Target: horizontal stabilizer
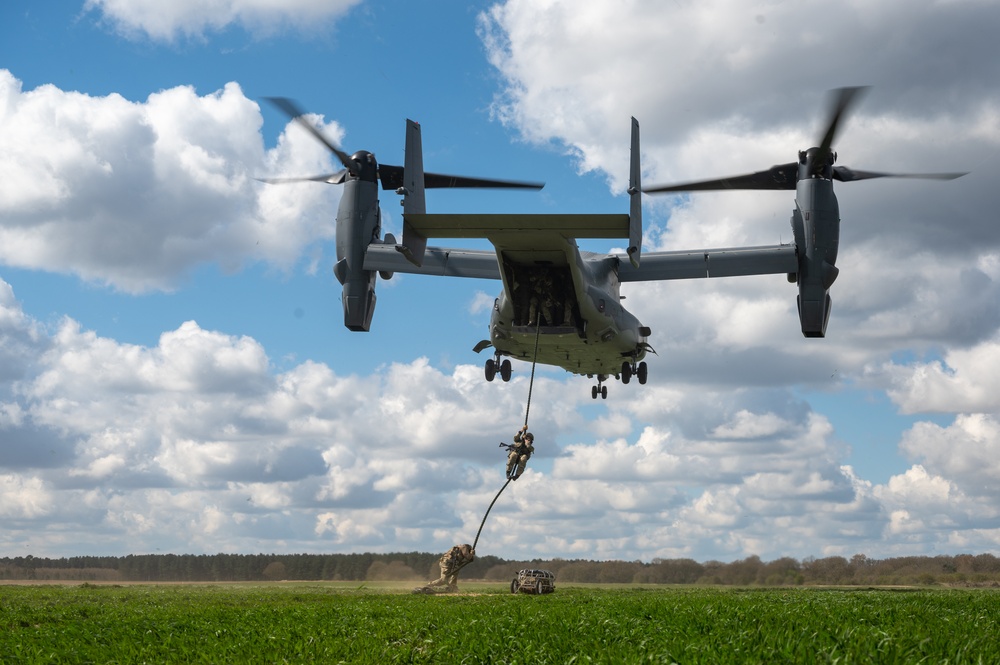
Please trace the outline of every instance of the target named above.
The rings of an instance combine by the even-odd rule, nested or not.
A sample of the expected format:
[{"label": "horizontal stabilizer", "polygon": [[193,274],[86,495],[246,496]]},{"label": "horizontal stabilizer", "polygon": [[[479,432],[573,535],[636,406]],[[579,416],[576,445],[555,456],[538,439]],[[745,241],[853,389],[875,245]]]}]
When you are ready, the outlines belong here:
[{"label": "horizontal stabilizer", "polygon": [[485,238],[506,233],[553,232],[571,238],[629,238],[629,220],[628,214],[404,214],[404,220],[417,233],[426,238]]}]

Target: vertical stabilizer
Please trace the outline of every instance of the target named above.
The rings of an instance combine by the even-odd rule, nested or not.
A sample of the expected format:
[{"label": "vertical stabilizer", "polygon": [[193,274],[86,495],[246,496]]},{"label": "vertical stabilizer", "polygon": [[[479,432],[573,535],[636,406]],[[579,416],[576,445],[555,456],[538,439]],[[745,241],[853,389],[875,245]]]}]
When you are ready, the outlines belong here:
[{"label": "vertical stabilizer", "polygon": [[630,198],[629,243],[627,251],[631,263],[634,267],[639,268],[642,238],[641,181],[640,149],[639,142],[639,125],[634,116],[631,121],[630,179],[628,191]]},{"label": "vertical stabilizer", "polygon": [[407,215],[421,215],[426,213],[421,133],[419,124],[408,119],[406,129],[405,157],[403,175],[403,230],[402,245],[396,247],[409,261],[417,266],[421,266],[426,248],[427,238],[415,231],[407,220]]}]

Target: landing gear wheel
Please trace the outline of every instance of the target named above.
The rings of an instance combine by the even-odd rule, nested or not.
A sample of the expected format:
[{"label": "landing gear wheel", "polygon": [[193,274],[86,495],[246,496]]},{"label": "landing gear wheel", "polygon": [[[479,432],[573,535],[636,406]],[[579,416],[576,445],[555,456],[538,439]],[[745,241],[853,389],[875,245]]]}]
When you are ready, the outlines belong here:
[{"label": "landing gear wheel", "polygon": [[485,367],[485,377],[488,382],[492,382],[496,375],[497,370],[495,361],[491,358],[486,360]]},{"label": "landing gear wheel", "polygon": [[512,368],[511,363],[509,359],[504,359],[500,365],[500,370],[499,368],[501,379],[505,382],[509,382],[511,378],[512,372]]},{"label": "landing gear wheel", "polygon": [[519,588],[518,581],[517,579],[513,579],[510,586],[510,590],[512,594],[516,594],[518,592]]},{"label": "landing gear wheel", "polygon": [[641,385],[645,385],[647,380],[648,372],[647,364],[643,360],[639,365],[636,372],[638,380]]},{"label": "landing gear wheel", "polygon": [[592,386],[592,399],[596,400],[598,393],[598,387],[596,386]]},{"label": "landing gear wheel", "polygon": [[631,363],[627,362],[623,362],[621,370],[621,382],[626,385],[630,382],[632,375],[632,367]]},{"label": "landing gear wheel", "polygon": [[606,399],[607,397],[607,386],[602,386],[600,390],[601,395],[602,399]]}]

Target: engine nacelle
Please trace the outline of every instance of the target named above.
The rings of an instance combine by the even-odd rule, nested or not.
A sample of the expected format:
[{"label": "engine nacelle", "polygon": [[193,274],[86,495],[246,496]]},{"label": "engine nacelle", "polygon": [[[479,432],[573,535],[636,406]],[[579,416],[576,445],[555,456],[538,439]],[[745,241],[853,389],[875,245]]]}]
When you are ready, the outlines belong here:
[{"label": "engine nacelle", "polygon": [[[345,326],[352,331],[369,331],[376,303],[375,287],[378,273],[363,268],[365,254],[369,244],[380,239],[381,230],[377,186],[373,176],[371,181],[352,176],[348,176],[338,211],[336,223],[336,246],[338,259],[333,271],[339,282],[343,285],[342,298]],[[359,153],[355,157],[368,157]]]},{"label": "engine nacelle", "polygon": [[795,276],[799,291],[797,302],[802,334],[807,337],[824,337],[831,312],[831,301],[829,290],[839,274],[839,270],[835,265],[839,247],[839,207],[828,179],[799,180],[797,192],[797,207],[793,211],[791,223],[798,252],[799,269]]},{"label": "engine nacelle", "polygon": [[352,275],[345,259],[341,260],[334,266],[334,274],[343,285],[342,294],[342,301],[344,313],[344,323],[347,328],[353,331],[369,331],[376,303],[375,285],[376,279],[374,271],[360,271],[362,275]]}]

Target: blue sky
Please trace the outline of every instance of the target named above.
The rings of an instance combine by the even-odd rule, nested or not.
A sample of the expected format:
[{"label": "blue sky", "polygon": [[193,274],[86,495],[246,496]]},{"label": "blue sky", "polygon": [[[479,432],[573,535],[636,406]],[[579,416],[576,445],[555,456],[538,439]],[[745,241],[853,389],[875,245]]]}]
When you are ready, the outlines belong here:
[{"label": "blue sky", "polygon": [[[484,337],[496,282],[399,275],[381,284],[371,333],[345,330],[332,271],[337,186],[266,186],[253,178],[335,171],[324,149],[261,99],[292,96],[347,150],[370,149],[383,163],[402,164],[405,118],[422,124],[425,167],[430,171],[547,182],[542,192],[430,192],[428,209],[443,212],[626,212],[629,116],[642,125],[644,183],[672,182],[749,172],[787,161],[816,142],[828,89],[846,85],[872,85],[833,146],[848,167],[899,172],[972,171],[955,182],[876,181],[838,185],[843,228],[832,319],[824,341],[800,337],[793,288],[780,276],[626,285],[626,305],[653,329],[649,385],[611,383],[608,401],[591,401],[588,380],[540,367],[529,423],[540,443],[527,475],[501,497],[481,537],[480,552],[509,557],[718,559],[997,552],[1000,547],[1000,385],[1000,238],[995,217],[1000,116],[991,33],[1000,11],[987,3],[672,3],[487,2],[359,3],[342,0],[175,5],[125,0],[32,4],[14,0],[0,12],[0,551],[46,555],[208,552],[437,551],[471,539],[503,478],[500,442],[523,421],[529,365],[517,366],[513,382],[486,384],[473,345]],[[684,249],[769,244],[790,239],[791,192],[724,192],[645,199],[646,249]],[[382,196],[385,230],[400,234],[398,198]]]}]

